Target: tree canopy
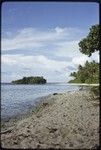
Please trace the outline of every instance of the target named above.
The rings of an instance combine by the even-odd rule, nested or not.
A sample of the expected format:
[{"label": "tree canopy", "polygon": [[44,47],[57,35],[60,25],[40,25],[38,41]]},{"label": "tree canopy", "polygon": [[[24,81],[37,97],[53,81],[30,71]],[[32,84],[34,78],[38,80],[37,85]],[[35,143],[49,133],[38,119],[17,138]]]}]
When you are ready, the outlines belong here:
[{"label": "tree canopy", "polygon": [[[99,83],[99,63],[94,62],[96,61],[90,62],[86,61],[85,65],[84,67],[80,65],[79,64],[78,71],[76,72],[74,72],[69,75],[71,76],[75,79],[69,81],[69,83]],[[88,36],[79,42],[80,52],[84,54],[89,56],[89,57],[91,56],[93,52],[98,51],[100,50],[99,33],[100,26],[99,25],[95,25],[91,27]]]},{"label": "tree canopy", "polygon": [[34,76],[36,77],[30,76],[32,77],[23,77],[23,78],[18,80],[12,81],[12,83],[17,84],[45,84],[46,83],[46,79],[42,78],[44,77]]},{"label": "tree canopy", "polygon": [[87,37],[83,39],[79,42],[80,52],[89,56],[91,56],[93,52],[101,50],[100,49],[100,39],[99,41],[100,35],[99,34],[100,26],[99,25],[95,25],[91,27],[90,30],[90,31]]},{"label": "tree canopy", "polygon": [[78,71],[76,72],[71,73],[71,74],[70,77],[71,75],[74,79],[69,81],[69,83],[99,83],[99,63],[94,62],[96,61],[90,62],[86,61],[85,66],[83,67],[80,65],[79,64]]}]

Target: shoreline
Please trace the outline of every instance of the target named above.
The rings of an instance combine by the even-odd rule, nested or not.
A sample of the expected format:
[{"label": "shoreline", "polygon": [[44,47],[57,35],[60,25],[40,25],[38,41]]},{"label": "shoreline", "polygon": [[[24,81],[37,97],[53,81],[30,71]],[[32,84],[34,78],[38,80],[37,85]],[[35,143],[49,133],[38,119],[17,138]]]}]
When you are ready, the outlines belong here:
[{"label": "shoreline", "polygon": [[[5,117],[1,117],[1,119],[4,123],[4,121],[7,122],[11,119],[18,119],[19,118],[20,120],[20,117],[23,118],[21,117],[26,115],[32,110],[36,107],[38,106],[35,106],[39,104],[37,103],[39,103],[44,99],[45,99],[49,96],[55,94],[53,93],[49,94],[45,95],[47,96],[40,96],[42,97],[35,98],[35,103],[32,105],[28,107],[30,108],[28,108],[23,112],[25,113],[20,112],[17,114]],[[93,87],[98,86],[100,85],[98,84],[88,84],[74,83],[70,83],[66,85],[70,85],[79,86],[79,89],[74,90],[75,93],[77,91],[84,90],[87,88],[95,86]],[[66,91],[62,92],[58,92],[57,94],[62,93],[72,92],[74,91]]]},{"label": "shoreline", "polygon": [[35,109],[45,101],[47,101],[47,98],[55,94],[58,95],[59,94],[68,93],[72,92],[70,93],[74,92],[72,93],[82,90],[87,90],[85,89],[89,87],[87,87],[83,86],[83,88],[79,87],[80,88],[72,91],[67,91],[55,93],[47,94],[46,96],[42,96],[34,99],[35,101],[35,103],[28,108],[28,109],[23,112],[25,113],[19,112],[18,114],[14,115],[1,118],[1,122],[9,122],[9,120],[20,120],[24,118],[29,115],[31,115],[31,113],[33,113]]},{"label": "shoreline", "polygon": [[99,146],[99,101],[97,101],[91,100],[90,95],[88,90],[80,90],[78,91],[67,92],[61,93],[56,93],[41,98],[41,101],[38,101],[35,107],[30,110],[19,119],[19,118],[14,119],[14,118],[11,119],[6,122],[4,122],[4,126],[2,123],[1,139],[2,147],[5,148],[52,148],[86,148],[94,148],[94,146]]},{"label": "shoreline", "polygon": [[[53,92],[53,94],[49,94],[45,96],[40,97],[35,99],[36,100],[33,106],[32,104],[26,111],[23,112],[25,113],[18,113],[17,115],[13,115],[9,117],[1,118],[1,123],[3,124],[7,124],[9,122],[17,122],[26,118],[30,115],[32,115],[41,104],[42,106],[42,102],[43,103],[48,100],[46,99],[54,94]],[[58,92],[57,94],[59,94]]]},{"label": "shoreline", "polygon": [[[46,99],[50,96],[55,94],[56,93],[50,93],[52,94],[48,94],[34,99],[35,103],[34,101],[33,105],[30,105],[29,108],[28,108],[23,112],[25,113],[20,112],[17,114],[9,116],[3,117],[1,117],[1,121],[6,122],[7,122],[12,119],[19,119],[25,116],[32,111],[40,104],[42,103],[42,101]],[[81,87],[78,87],[80,88],[72,91],[68,91],[58,92],[56,94],[65,93],[79,91]]]},{"label": "shoreline", "polygon": [[80,83],[70,83],[68,84],[74,85],[87,86],[99,86],[99,84],[92,84]]},{"label": "shoreline", "polygon": [[[48,82],[44,84],[54,84],[52,83],[56,84],[54,83],[59,84],[63,83],[68,84],[81,84],[82,86],[82,84],[86,85],[84,84],[89,85],[99,85],[99,83],[89,83],[91,84],[85,83],[75,83],[63,82]],[[5,83],[7,82],[5,82],[0,83],[3,84],[13,84],[10,82]],[[29,83],[28,85],[30,85]],[[26,84],[25,83],[25,85],[26,85]],[[32,84],[31,83],[31,85],[32,85]],[[34,84],[33,83],[33,85],[34,85]]]}]

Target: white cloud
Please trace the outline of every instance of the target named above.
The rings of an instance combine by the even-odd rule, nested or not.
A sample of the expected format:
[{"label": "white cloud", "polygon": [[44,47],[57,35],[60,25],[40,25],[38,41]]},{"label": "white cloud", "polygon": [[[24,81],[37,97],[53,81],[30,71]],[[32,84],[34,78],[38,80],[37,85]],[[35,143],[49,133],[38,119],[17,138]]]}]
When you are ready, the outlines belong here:
[{"label": "white cloud", "polygon": [[57,33],[58,34],[60,34],[66,31],[66,28],[64,28],[56,27],[55,30]]},{"label": "white cloud", "polygon": [[77,57],[73,57],[72,62],[72,63],[76,65],[80,65],[84,66],[85,62],[88,61],[90,62],[91,60],[91,58],[85,55],[82,54]]},{"label": "white cloud", "polygon": [[100,61],[100,59],[99,52],[97,51],[93,53],[91,57],[92,60],[94,60],[99,63]]},{"label": "white cloud", "polygon": [[2,50],[16,50],[17,49],[18,50],[32,48],[42,47],[42,44],[38,42],[34,42],[34,40],[28,38],[28,40],[26,36],[25,40],[23,37],[23,39],[16,37],[18,38],[12,39],[6,39],[2,40],[1,46],[2,48]]},{"label": "white cloud", "polygon": [[[79,64],[84,65],[84,64],[87,60],[90,61],[94,59],[94,60],[99,61],[97,52],[93,54],[91,58],[87,56],[80,53],[78,43],[81,38],[83,34],[84,33],[79,30],[74,28],[64,28],[56,27],[56,28],[49,30],[40,30],[33,28],[27,28],[19,31],[13,34],[12,33],[7,35],[6,38],[2,38],[2,49],[3,53],[5,50],[5,54],[2,54],[1,60],[2,65],[1,70],[2,68],[2,72],[10,72],[9,75],[3,74],[2,75],[4,81],[10,80],[10,81],[14,79],[21,78],[24,76],[36,75],[43,76],[49,81],[68,81],[69,77],[69,75]],[[29,54],[25,55],[24,52],[29,50],[30,50],[32,51],[32,55],[28,53]],[[17,55],[15,51],[12,50],[23,50],[22,54],[18,53]],[[12,54],[6,54],[8,51],[13,53]],[[29,69],[24,69],[24,68],[28,68]],[[40,54],[39,52],[38,50],[40,50]],[[37,51],[37,53],[34,52]]]},{"label": "white cloud", "polygon": [[72,63],[78,66],[79,65],[85,66],[84,65],[86,61],[90,62],[94,60],[97,62],[99,62],[99,52],[94,52],[91,57],[89,57],[86,55],[79,53],[79,55],[78,56],[74,56],[72,60]]},{"label": "white cloud", "polygon": [[[16,73],[17,77],[22,76],[20,77],[27,75],[27,76],[34,75],[44,75],[48,80],[55,81],[57,79],[58,81],[67,80],[68,76],[70,72],[70,69],[69,71],[68,66],[71,66],[71,63],[66,61],[61,61],[50,59],[42,55],[34,56],[15,55],[2,55],[2,62],[1,62],[3,67],[2,68],[2,72],[6,69],[5,68],[4,66],[8,67],[7,68],[8,72],[12,70],[12,73],[10,78],[14,76],[15,76]],[[30,71],[28,70],[24,71],[25,66],[26,67],[30,69]],[[4,67],[4,70],[3,69]]]},{"label": "white cloud", "polygon": [[6,50],[13,50],[18,49],[16,50],[27,49],[40,48],[46,46],[44,45],[48,45],[50,42],[51,46],[53,43],[57,43],[63,40],[67,40],[65,41],[71,40],[76,37],[77,40],[76,34],[78,33],[78,37],[83,33],[79,30],[75,28],[64,28],[56,27],[55,29],[45,30],[41,30],[33,28],[26,28],[21,30],[17,32],[16,33],[16,34],[12,36],[12,39],[10,34],[10,39],[9,37],[8,39],[9,35],[5,38],[2,38],[1,43],[1,47],[3,51]]},{"label": "white cloud", "polygon": [[[8,77],[10,81],[11,80],[22,78],[24,76],[32,76],[36,75],[43,76],[50,82],[55,81],[67,81],[69,80],[69,76],[72,71],[73,67],[76,72],[76,70],[78,65],[84,65],[87,60],[89,61],[93,61],[91,60],[93,59],[85,55],[80,54],[77,58],[76,56],[72,58],[72,61],[62,61],[51,59],[43,55],[32,56],[30,55],[27,56],[18,54],[19,55],[2,55],[1,60],[2,67],[1,68],[2,72],[5,72],[6,69],[6,72],[11,72],[11,75],[3,75],[3,77],[6,81]],[[97,58],[97,53],[96,56]],[[71,68],[72,66],[72,70]]]},{"label": "white cloud", "polygon": [[59,61],[51,59],[49,59],[46,57],[42,55],[35,56],[31,56],[17,55],[2,55],[2,63],[8,65],[8,66],[15,65],[16,67],[18,66],[22,67],[20,66],[25,67],[32,67],[32,69],[35,68],[40,69],[38,70],[43,69],[44,69],[52,71],[58,70],[59,71],[68,65],[69,65],[69,63],[65,61]]},{"label": "white cloud", "polygon": [[80,53],[79,50],[78,42],[80,41],[75,41],[77,40],[73,41],[67,41],[63,42],[65,41],[57,43],[56,42],[56,46],[57,46],[55,50],[54,49],[54,54],[58,57],[71,57],[76,56]]}]

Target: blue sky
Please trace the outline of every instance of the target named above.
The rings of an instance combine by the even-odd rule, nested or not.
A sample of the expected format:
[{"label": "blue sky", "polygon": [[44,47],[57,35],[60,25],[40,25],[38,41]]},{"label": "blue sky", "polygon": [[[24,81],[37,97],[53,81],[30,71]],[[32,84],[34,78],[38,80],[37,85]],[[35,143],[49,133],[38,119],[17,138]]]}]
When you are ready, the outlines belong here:
[{"label": "blue sky", "polygon": [[91,59],[84,55],[79,52],[78,42],[88,34],[89,28],[93,25],[98,24],[99,20],[99,7],[97,3],[81,3],[75,2],[70,3],[64,2],[21,2],[4,2],[2,5],[2,64],[2,82],[9,82],[15,79],[23,78],[21,77],[26,76],[34,76],[39,75],[43,76],[50,82],[58,81],[59,82],[67,82],[70,78],[69,76],[72,71],[76,71],[79,64],[85,65],[84,64],[86,60],[91,61],[94,59],[98,62],[98,53],[94,53]]}]

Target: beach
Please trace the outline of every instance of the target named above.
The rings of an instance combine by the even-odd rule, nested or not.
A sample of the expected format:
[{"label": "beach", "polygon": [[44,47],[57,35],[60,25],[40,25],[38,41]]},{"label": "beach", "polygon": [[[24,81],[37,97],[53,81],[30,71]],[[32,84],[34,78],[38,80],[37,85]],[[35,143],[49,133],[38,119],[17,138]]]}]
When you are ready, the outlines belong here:
[{"label": "beach", "polygon": [[4,121],[2,121],[1,132],[1,142],[2,148],[34,148],[41,149],[54,148],[59,149],[57,148],[66,149],[97,149],[99,146],[99,100],[97,99],[93,99],[91,94],[89,90],[87,89],[82,89],[84,90],[61,93],[55,93],[48,96],[42,98],[42,101],[41,101],[33,108],[26,114],[19,118],[12,118],[8,120]]}]

